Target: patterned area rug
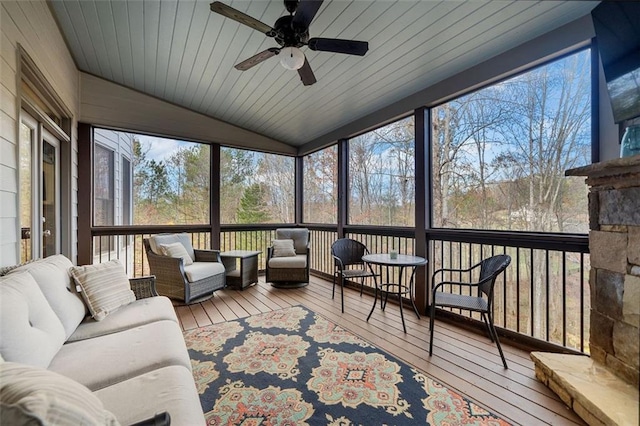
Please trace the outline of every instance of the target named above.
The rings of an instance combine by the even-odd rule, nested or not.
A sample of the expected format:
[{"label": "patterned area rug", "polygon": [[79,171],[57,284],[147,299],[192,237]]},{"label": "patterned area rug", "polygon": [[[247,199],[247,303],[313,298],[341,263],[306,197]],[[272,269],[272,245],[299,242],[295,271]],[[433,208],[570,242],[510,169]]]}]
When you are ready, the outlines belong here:
[{"label": "patterned area rug", "polygon": [[401,425],[418,424],[441,425],[508,425],[503,420],[402,362],[318,315],[300,306],[294,307],[188,331],[184,333],[203,410],[209,425]]}]

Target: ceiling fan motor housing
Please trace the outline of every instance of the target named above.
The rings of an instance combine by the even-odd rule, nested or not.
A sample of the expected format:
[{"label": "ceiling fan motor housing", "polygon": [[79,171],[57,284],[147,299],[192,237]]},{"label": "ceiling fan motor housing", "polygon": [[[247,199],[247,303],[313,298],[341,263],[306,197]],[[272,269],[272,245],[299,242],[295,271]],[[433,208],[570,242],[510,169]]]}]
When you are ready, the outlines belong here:
[{"label": "ceiling fan motor housing", "polygon": [[273,36],[278,44],[283,47],[302,47],[309,41],[309,35],[308,28],[295,28],[292,22],[293,20],[293,15],[286,15],[279,18],[274,25],[274,35],[268,34],[267,35]]},{"label": "ceiling fan motor housing", "polygon": [[295,13],[296,10],[299,2],[299,0],[284,0],[285,7],[287,11],[291,14]]}]

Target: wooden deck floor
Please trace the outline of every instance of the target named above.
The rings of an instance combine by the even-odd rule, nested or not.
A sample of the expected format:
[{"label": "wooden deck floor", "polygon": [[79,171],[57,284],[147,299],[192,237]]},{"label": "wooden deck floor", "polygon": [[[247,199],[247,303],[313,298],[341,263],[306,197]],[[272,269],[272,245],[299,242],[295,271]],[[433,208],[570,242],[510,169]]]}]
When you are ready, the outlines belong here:
[{"label": "wooden deck floor", "polygon": [[503,368],[497,349],[486,337],[436,320],[433,357],[429,357],[428,350],[429,332],[429,320],[427,316],[418,320],[412,310],[405,307],[407,334],[403,334],[398,306],[390,304],[383,313],[378,306],[369,322],[365,321],[373,302],[372,297],[367,295],[360,296],[358,291],[345,289],[345,314],[341,313],[339,293],[335,299],[331,300],[331,283],[313,276],[310,285],[300,289],[276,289],[267,284],[261,275],[259,284],[241,291],[226,289],[215,293],[215,297],[205,302],[188,306],[175,306],[184,331],[190,329],[279,309],[294,305],[302,305],[361,337],[385,351],[395,356],[513,423],[524,425],[584,425],[583,421],[562,403],[556,395],[535,379],[532,361],[527,352],[511,346],[505,341],[502,346],[509,365],[508,371]]}]

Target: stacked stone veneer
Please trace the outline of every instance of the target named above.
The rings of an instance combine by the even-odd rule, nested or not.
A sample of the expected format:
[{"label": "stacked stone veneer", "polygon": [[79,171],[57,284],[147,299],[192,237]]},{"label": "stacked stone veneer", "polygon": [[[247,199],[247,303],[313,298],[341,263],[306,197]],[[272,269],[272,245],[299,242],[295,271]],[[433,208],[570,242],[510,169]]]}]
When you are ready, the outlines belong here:
[{"label": "stacked stone veneer", "polygon": [[566,174],[587,176],[586,183],[590,186],[589,201],[590,229],[589,239],[591,266],[590,279],[591,301],[590,330],[590,350],[592,359],[603,364],[619,377],[637,388],[639,384],[640,342],[640,155],[593,165],[570,171]]}]

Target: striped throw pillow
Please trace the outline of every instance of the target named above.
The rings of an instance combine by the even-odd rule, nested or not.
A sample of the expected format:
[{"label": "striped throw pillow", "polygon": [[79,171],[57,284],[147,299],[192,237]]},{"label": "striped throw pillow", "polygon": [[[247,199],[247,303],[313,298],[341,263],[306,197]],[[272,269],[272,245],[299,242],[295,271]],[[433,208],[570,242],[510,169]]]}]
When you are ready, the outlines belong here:
[{"label": "striped throw pillow", "polygon": [[2,408],[0,412],[0,423],[4,425],[48,424],[65,425],[106,425],[113,426],[120,424],[112,413],[104,409],[102,402],[87,388],[78,382],[51,371],[18,363],[5,362],[0,364],[0,404]]},{"label": "striped throw pillow", "polygon": [[75,281],[81,287],[81,294],[88,307],[91,314],[95,320],[99,321],[103,319],[110,313],[116,310],[120,307],[135,301],[135,294],[131,291],[128,278],[121,263],[117,260],[113,260],[108,262],[71,268],[70,272]]}]

